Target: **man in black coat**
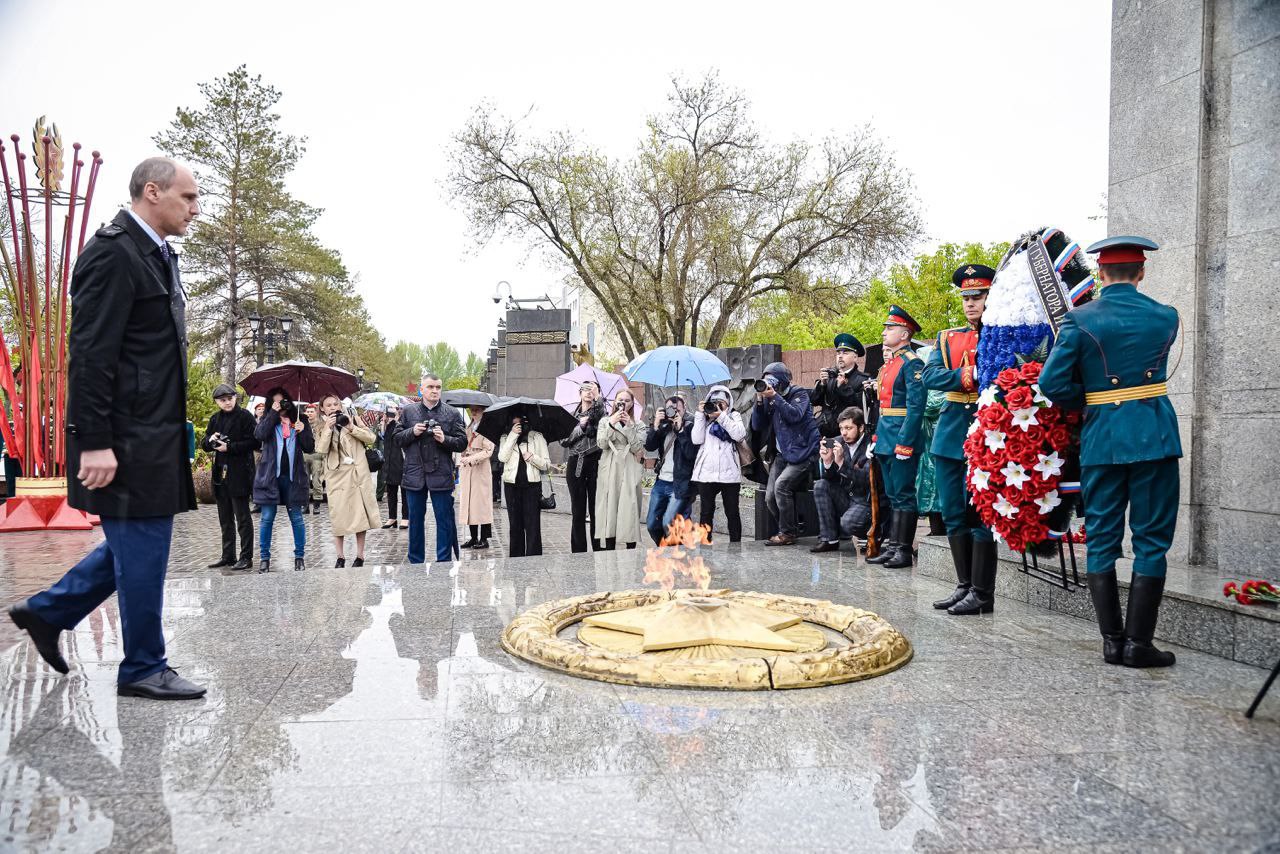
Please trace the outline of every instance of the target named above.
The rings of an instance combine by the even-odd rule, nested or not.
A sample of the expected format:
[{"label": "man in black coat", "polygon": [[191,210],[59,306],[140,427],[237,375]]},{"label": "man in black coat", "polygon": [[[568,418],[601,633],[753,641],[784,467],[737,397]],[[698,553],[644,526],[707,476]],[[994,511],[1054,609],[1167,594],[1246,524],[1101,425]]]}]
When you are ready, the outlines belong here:
[{"label": "man in black coat", "polygon": [[124,651],[118,674],[118,695],[167,700],[201,698],[206,689],[180,677],[167,663],[162,626],[163,593],[174,515],[197,507],[186,444],[186,297],[180,282],[176,254],[165,238],[184,235],[199,210],[197,182],[189,169],[164,158],[151,158],[140,163],[130,178],[131,209],[123,210],[86,245],[75,266],[70,291],[72,300],[66,425],[69,504],[101,517],[105,540],[49,589],[10,609],[12,620],[28,633],[43,659],[62,674],[69,669],[58,648],[59,632],[71,630],[117,590]]},{"label": "man in black coat", "polygon": [[872,378],[858,370],[855,359],[865,355],[865,347],[856,337],[848,333],[841,333],[835,337],[836,363],[834,367],[823,371],[811,394],[811,404],[823,407],[818,423],[821,435],[826,438],[833,438],[840,434],[838,423],[838,415],[850,407],[856,407],[870,415],[870,408],[876,401],[875,395],[867,391],[866,384]]},{"label": "man in black coat", "polygon": [[[254,435],[257,420],[246,410],[238,406],[235,388],[227,384],[220,384],[214,391],[213,396],[220,409],[210,419],[203,442],[203,449],[213,454],[212,480],[222,537],[222,552],[220,561],[210,565],[211,569],[226,567],[242,571],[252,569],[252,525],[249,502],[254,473],[254,451],[261,447]],[[236,555],[236,539],[237,527],[241,543],[238,561]]]},{"label": "man in black coat", "polygon": [[453,499],[455,470],[453,454],[463,452],[467,446],[465,423],[459,412],[441,400],[442,380],[434,374],[426,374],[420,384],[422,402],[410,404],[401,411],[395,440],[404,450],[402,485],[409,525],[408,563],[417,564],[425,562],[425,509],[429,499],[436,524],[436,561],[449,561],[458,548]]}]

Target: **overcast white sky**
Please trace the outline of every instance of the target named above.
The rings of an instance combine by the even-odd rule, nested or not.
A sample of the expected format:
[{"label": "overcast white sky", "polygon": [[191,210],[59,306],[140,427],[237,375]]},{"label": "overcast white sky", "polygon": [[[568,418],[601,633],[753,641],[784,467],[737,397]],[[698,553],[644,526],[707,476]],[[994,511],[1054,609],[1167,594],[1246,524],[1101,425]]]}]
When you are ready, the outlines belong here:
[{"label": "overcast white sky", "polygon": [[359,3],[221,0],[211,3],[0,0],[0,132],[21,134],[26,147],[34,120],[44,113],[59,124],[64,140],[99,149],[105,158],[94,215],[106,221],[123,200],[131,166],[154,151],[150,138],[170,121],[177,106],[198,104],[197,85],[244,63],[285,94],[278,107],[286,131],[308,137],[308,150],[290,185],[295,195],[326,210],[317,230],[324,243],[340,251],[387,342],[403,338],[426,344],[443,338],[463,351],[484,352],[499,314],[490,297],[499,279],[512,281],[517,297],[560,292],[559,274],[512,245],[475,250],[441,188],[449,138],[482,98],[513,114],[534,108],[533,129],[572,128],[620,158],[632,152],[647,114],[664,109],[671,73],[697,77],[710,67],[749,96],[761,131],[776,141],[850,131],[869,121],[913,173],[929,236],[921,250],[943,241],[1007,240],[1036,225],[1056,224],[1082,243],[1105,236],[1105,221],[1095,221],[1107,187],[1110,3],[1100,0],[1045,5],[1022,2],[725,2]]}]

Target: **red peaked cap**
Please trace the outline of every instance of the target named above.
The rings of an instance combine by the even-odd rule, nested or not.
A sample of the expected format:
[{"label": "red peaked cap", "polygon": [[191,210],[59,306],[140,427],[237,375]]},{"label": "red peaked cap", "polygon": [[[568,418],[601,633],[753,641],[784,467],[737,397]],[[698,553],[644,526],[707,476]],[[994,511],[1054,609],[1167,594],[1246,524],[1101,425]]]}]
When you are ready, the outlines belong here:
[{"label": "red peaked cap", "polygon": [[1114,264],[1144,263],[1146,259],[1145,252],[1158,250],[1158,245],[1149,239],[1135,236],[1116,236],[1099,241],[1088,247],[1087,251],[1098,255],[1099,265]]}]

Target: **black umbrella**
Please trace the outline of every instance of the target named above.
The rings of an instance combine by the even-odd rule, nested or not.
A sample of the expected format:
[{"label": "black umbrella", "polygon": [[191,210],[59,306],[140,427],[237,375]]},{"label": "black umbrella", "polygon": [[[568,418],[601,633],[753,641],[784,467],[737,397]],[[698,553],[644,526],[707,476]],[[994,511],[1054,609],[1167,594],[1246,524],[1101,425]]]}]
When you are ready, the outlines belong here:
[{"label": "black umbrella", "polygon": [[263,396],[276,387],[283,387],[295,401],[317,402],[325,395],[334,394],[343,399],[359,391],[359,381],[356,376],[342,369],[320,363],[301,360],[293,360],[280,363],[263,365],[241,381],[241,385],[249,394]]},{"label": "black umbrella", "polygon": [[486,410],[480,421],[478,432],[495,443],[500,442],[503,435],[509,431],[513,415],[529,420],[531,429],[541,433],[549,444],[568,437],[579,422],[555,400],[514,397],[495,404]]},{"label": "black umbrella", "polygon": [[444,402],[452,406],[465,407],[475,406],[484,407],[493,406],[496,402],[496,398],[492,395],[482,391],[471,389],[455,389],[444,392],[442,398]]}]

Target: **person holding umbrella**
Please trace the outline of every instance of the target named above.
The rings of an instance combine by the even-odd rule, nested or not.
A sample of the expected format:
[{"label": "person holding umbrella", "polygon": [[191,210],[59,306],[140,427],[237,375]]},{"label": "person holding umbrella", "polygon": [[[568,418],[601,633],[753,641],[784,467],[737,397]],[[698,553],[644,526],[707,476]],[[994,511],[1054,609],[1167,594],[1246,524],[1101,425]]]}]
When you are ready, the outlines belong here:
[{"label": "person holding umbrella", "polygon": [[521,415],[512,415],[510,429],[503,438],[498,451],[499,458],[504,467],[503,477],[508,517],[509,557],[537,556],[542,554],[540,519],[541,482],[550,465],[547,441],[541,433],[533,429],[533,422]]},{"label": "person holding umbrella", "polygon": [[261,455],[255,476],[252,493],[254,502],[261,508],[259,539],[261,561],[259,573],[269,572],[273,526],[278,506],[285,506],[291,525],[294,542],[294,571],[305,570],[306,531],[300,507],[309,499],[309,483],[305,455],[315,451],[315,437],[305,418],[300,420],[297,406],[283,388],[274,388],[267,395],[270,406],[256,426],[254,436],[261,444]]},{"label": "person holding umbrella", "polygon": [[644,472],[639,456],[643,451],[646,433],[644,425],[636,422],[633,412],[635,401],[630,390],[622,390],[615,396],[610,415],[599,422],[596,441],[601,450],[598,489],[595,505],[596,533],[606,550],[613,550],[619,541],[626,543],[628,549],[635,548],[640,532],[639,509],[639,484]]},{"label": "person holding umbrella", "polygon": [[459,502],[460,524],[468,526],[470,537],[460,548],[477,549],[488,549],[493,519],[492,482],[489,461],[495,450],[495,445],[477,431],[486,407],[472,404],[469,408],[470,420],[466,428],[467,448],[459,457]]},{"label": "person holding umbrella", "polygon": [[436,561],[450,561],[458,544],[453,504],[453,492],[455,484],[453,454],[466,450],[467,440],[462,416],[452,407],[441,401],[442,380],[434,374],[425,374],[420,383],[422,400],[402,409],[395,438],[403,449],[405,457],[402,484],[409,521],[408,563],[415,564],[425,563],[425,508],[429,499],[436,525]]}]

